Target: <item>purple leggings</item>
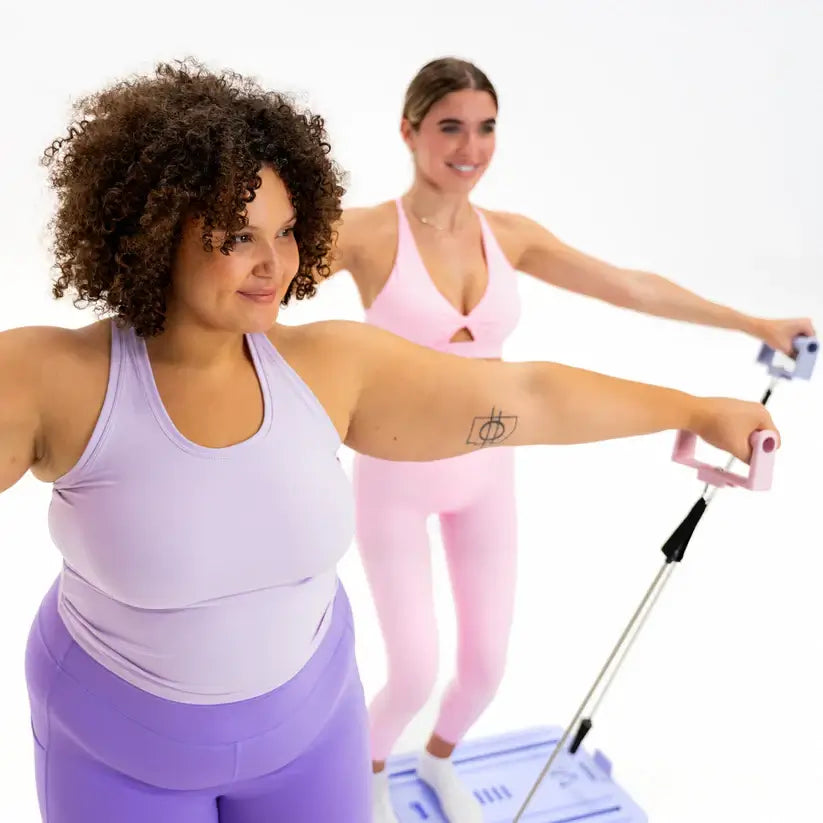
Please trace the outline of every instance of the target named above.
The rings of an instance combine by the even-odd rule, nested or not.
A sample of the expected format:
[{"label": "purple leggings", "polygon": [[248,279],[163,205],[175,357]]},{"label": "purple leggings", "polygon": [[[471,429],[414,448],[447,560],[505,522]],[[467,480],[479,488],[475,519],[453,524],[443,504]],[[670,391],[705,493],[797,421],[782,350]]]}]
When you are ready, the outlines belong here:
[{"label": "purple leggings", "polygon": [[301,672],[281,687],[261,697],[222,705],[194,705],[165,700],[132,686],[94,661],[71,638],[57,612],[57,583],[46,596],[31,629],[25,658],[34,736],[36,783],[44,823],[369,823],[371,817],[371,785],[368,725],[364,696],[355,661],[351,610],[342,585],[334,606],[334,619],[319,649]]}]

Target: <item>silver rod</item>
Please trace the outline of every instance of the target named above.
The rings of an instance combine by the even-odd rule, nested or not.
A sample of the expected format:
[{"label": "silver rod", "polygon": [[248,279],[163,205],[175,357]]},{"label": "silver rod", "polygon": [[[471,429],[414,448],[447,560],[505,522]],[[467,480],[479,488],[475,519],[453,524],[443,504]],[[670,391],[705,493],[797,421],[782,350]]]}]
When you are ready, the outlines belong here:
[{"label": "silver rod", "polygon": [[666,562],[661,568],[632,617],[595,681],[568,727],[559,741],[516,815],[511,823],[518,823],[564,745],[582,717],[586,707],[600,684],[620,649],[651,598],[670,564]]},{"label": "silver rod", "polygon": [[649,616],[653,610],[672,574],[676,563],[667,563],[668,567],[667,572],[664,576],[662,581],[631,638],[627,644],[623,653],[613,668],[610,676],[589,714],[590,719],[594,716],[608,691],[618,672],[621,668],[636,640],[640,634]]}]

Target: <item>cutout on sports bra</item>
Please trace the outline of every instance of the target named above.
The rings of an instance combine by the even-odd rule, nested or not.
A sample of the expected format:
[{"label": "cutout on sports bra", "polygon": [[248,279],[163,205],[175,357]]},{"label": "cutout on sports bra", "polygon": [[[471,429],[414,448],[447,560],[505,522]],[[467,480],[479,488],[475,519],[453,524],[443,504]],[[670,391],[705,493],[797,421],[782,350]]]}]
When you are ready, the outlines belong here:
[{"label": "cutout on sports bra", "polygon": [[475,338],[467,327],[463,327],[456,332],[450,339],[450,342],[454,343],[461,342],[473,342]]}]

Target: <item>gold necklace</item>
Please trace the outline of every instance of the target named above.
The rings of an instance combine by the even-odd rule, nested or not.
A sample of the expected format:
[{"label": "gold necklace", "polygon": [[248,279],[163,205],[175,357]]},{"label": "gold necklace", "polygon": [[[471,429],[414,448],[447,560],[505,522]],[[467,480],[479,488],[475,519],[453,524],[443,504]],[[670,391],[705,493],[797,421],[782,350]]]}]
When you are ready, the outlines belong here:
[{"label": "gold necklace", "polygon": [[422,217],[413,212],[412,211],[413,216],[421,223],[434,229],[438,231],[445,232],[450,232],[454,230],[447,227],[440,226],[430,221],[428,218]]},{"label": "gold necklace", "polygon": [[409,206],[409,210],[414,218],[419,221],[419,222],[436,230],[442,232],[454,233],[457,229],[438,225],[427,218],[419,215]]}]

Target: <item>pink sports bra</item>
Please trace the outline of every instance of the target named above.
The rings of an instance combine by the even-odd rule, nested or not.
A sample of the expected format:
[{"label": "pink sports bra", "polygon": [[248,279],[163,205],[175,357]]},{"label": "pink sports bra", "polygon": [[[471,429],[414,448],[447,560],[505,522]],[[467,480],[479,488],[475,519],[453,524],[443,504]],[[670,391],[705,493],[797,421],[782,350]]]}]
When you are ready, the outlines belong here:
[{"label": "pink sports bra", "polygon": [[[366,321],[421,345],[441,351],[477,358],[501,358],[504,341],[515,328],[520,316],[520,301],[517,289],[517,274],[503,253],[482,213],[477,211],[481,226],[483,244],[488,273],[487,287],[479,302],[470,313],[464,315],[441,294],[426,269],[414,239],[402,202],[399,198],[396,202],[398,215],[398,243],[394,266],[383,288],[365,313]],[[463,328],[468,329],[474,340],[453,342],[451,338]]]}]

